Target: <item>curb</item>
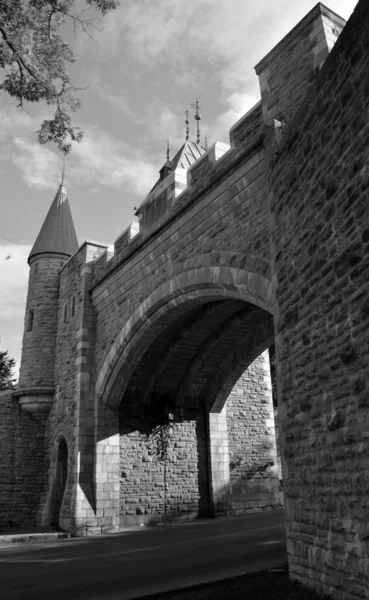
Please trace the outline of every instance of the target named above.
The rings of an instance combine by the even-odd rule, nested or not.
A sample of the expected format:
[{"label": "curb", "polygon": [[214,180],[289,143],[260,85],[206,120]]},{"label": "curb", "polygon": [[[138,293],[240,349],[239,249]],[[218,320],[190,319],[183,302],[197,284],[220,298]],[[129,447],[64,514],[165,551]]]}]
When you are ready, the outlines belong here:
[{"label": "curb", "polygon": [[40,533],[20,534],[16,534],[0,535],[0,546],[19,543],[25,543],[35,541],[50,541],[52,540],[69,538],[72,536],[66,532],[49,532],[47,533]]}]

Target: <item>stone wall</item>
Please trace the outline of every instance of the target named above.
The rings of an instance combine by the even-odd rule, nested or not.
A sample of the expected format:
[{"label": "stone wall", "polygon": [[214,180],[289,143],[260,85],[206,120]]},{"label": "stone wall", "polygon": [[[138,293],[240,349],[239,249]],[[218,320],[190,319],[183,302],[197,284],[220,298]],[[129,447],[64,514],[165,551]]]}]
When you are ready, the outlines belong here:
[{"label": "stone wall", "polygon": [[161,437],[154,434],[155,428],[149,427],[143,417],[129,418],[126,408],[121,412],[120,429],[120,524],[145,523],[167,520],[177,520],[208,516],[209,512],[206,433],[204,416],[194,409],[187,408],[183,413],[183,421],[175,422],[171,425],[166,466],[157,453]]},{"label": "stone wall", "polygon": [[264,121],[269,125],[274,119],[289,122],[300,105],[313,82],[319,69],[328,55],[344,25],[345,21],[332,11],[319,3],[272,49],[255,68],[256,72],[259,77]]},{"label": "stone wall", "polygon": [[[209,415],[209,432],[200,408],[183,406],[181,422],[172,422],[167,463],[164,471],[164,462],[156,459],[153,432],[155,428],[149,426],[143,406],[134,401],[131,406],[122,405],[120,409],[120,524],[143,523],[161,520],[186,519],[211,514],[241,514],[281,508],[284,503],[279,481],[268,356],[267,351],[254,361],[234,387],[222,413]],[[211,463],[212,470],[210,481],[208,470]],[[212,489],[212,499],[208,492],[209,484]]]},{"label": "stone wall", "polygon": [[276,330],[277,374],[287,527],[287,540],[291,577],[339,600],[351,600],[369,597],[368,493],[369,445],[369,351],[368,338],[369,316],[369,201],[368,139],[369,135],[369,7],[366,0],[361,0],[326,62],[309,96],[292,123],[288,125],[278,155],[272,163],[270,198],[274,281],[277,301]]},{"label": "stone wall", "polygon": [[271,510],[283,507],[283,494],[280,486],[275,434],[268,351],[266,351],[254,361],[239,380],[229,396],[226,405],[230,470],[230,491],[231,511],[236,514]]},{"label": "stone wall", "polygon": [[[231,158],[226,155],[219,160],[212,174],[226,165],[223,181],[204,195],[201,201],[194,203],[188,190],[176,200],[173,211],[180,201],[189,203],[187,210],[181,213],[161,231],[145,239],[145,230],[133,239],[134,247],[126,259],[111,259],[106,263],[106,255],[93,265],[93,300],[97,318],[97,334],[96,365],[99,372],[116,336],[136,308],[157,288],[188,267],[186,263],[190,261],[199,266],[205,266],[208,259],[221,260],[221,254],[227,255],[231,264],[247,268],[247,260],[252,264],[251,270],[265,274],[268,269],[269,246],[267,231],[267,214],[264,163],[263,153],[254,149],[241,167],[232,164]],[[105,259],[104,275],[102,264]],[[218,259],[214,256],[219,252]]]},{"label": "stone wall", "polygon": [[[95,448],[96,443],[93,425],[94,414],[93,377],[94,320],[91,311],[89,290],[88,265],[101,251],[100,245],[84,243],[79,250],[63,267],[60,272],[60,291],[58,301],[55,372],[55,389],[54,400],[46,424],[46,457],[47,481],[42,496],[40,519],[46,526],[54,517],[56,465],[59,443],[63,438],[68,444],[68,474],[65,492],[60,514],[60,523],[62,527],[68,527],[72,532],[78,528],[75,520],[76,504],[85,502],[87,510],[79,511],[92,525],[96,523],[96,518],[90,514],[95,507],[92,500],[92,488]],[[82,493],[80,485],[87,488]],[[80,496],[85,496],[84,502]]]},{"label": "stone wall", "polygon": [[0,497],[0,528],[36,526],[36,517],[39,507],[40,497],[44,482],[44,463],[45,459],[44,436],[44,420],[38,419],[24,412],[20,408],[17,400],[12,398],[11,392],[0,392]]}]

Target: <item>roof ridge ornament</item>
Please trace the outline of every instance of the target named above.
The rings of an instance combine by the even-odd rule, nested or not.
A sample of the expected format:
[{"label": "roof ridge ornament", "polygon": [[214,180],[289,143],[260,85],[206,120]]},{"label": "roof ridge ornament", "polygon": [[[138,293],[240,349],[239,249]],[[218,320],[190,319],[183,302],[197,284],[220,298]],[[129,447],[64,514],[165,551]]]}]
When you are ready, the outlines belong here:
[{"label": "roof ridge ornament", "polygon": [[196,119],[197,127],[197,144],[200,144],[200,123],[201,117],[199,111],[200,108],[198,99],[197,98],[196,103],[192,103],[191,106],[196,109],[195,115],[194,116],[195,121]]},{"label": "roof ridge ornament", "polygon": [[190,140],[189,139],[189,130],[190,132],[189,123],[189,113],[187,109],[186,110],[185,112],[186,118],[185,122],[186,126],[186,141]]},{"label": "roof ridge ornament", "polygon": [[167,161],[170,161],[170,151],[169,140],[167,140],[167,153],[166,155]]}]

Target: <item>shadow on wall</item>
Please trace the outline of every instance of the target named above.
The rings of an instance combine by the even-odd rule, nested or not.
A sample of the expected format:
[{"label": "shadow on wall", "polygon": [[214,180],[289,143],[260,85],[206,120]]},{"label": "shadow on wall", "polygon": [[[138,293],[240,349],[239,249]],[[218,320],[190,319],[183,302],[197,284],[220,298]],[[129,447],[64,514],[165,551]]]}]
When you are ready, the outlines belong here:
[{"label": "shadow on wall", "polygon": [[207,443],[204,412],[193,402],[185,407],[181,416],[176,415],[176,419],[158,423],[158,412],[153,420],[142,412],[137,404],[131,403],[130,407],[126,406],[120,412],[120,524],[151,523],[160,521],[183,520],[209,516],[209,493]]},{"label": "shadow on wall", "polygon": [[283,484],[275,460],[268,455],[262,456],[266,449],[264,444],[260,444],[258,449],[259,453],[253,465],[245,464],[243,456],[235,455],[230,459],[230,482],[229,499],[230,511],[234,514],[244,514],[250,512],[259,512],[277,510],[284,507]]},{"label": "shadow on wall", "polygon": [[56,470],[52,493],[51,508],[51,525],[56,527],[59,526],[60,511],[62,506],[67,479],[68,469],[68,447],[65,438],[61,438],[58,446],[57,453]]}]

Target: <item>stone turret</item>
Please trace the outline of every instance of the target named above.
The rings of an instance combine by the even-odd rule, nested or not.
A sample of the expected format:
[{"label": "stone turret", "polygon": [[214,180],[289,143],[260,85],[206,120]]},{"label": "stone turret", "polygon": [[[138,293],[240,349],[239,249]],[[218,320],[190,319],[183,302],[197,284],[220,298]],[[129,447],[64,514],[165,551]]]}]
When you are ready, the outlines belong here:
[{"label": "stone turret", "polygon": [[61,184],[29,256],[28,261],[30,269],[20,372],[19,388],[15,394],[19,399],[20,406],[28,412],[39,414],[48,413],[52,404],[54,392],[54,366],[59,296],[59,275],[61,269],[67,261],[78,249],[78,243],[65,187]]}]

